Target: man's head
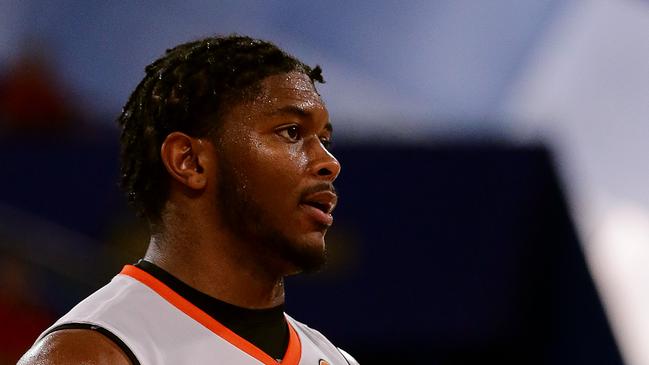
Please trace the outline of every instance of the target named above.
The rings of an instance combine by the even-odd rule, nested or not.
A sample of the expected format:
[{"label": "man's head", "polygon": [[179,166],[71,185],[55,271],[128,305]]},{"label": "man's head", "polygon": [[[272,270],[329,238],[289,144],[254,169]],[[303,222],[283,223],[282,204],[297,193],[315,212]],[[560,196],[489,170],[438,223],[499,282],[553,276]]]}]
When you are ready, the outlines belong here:
[{"label": "man's head", "polygon": [[167,174],[160,158],[160,147],[169,133],[179,131],[194,137],[204,137],[217,133],[220,125],[220,118],[231,105],[255,93],[255,87],[267,76],[295,71],[308,75],[312,81],[323,82],[319,67],[312,69],[271,43],[241,36],[209,38],[180,45],[167,51],[165,55],[146,67],[146,75],[131,95],[118,121],[122,129],[121,141],[122,149],[122,176],[121,185],[140,214],[154,220],[159,217],[169,192]]},{"label": "man's head", "polygon": [[189,199],[210,200],[219,219],[220,228],[229,230],[246,242],[257,242],[259,249],[293,262],[297,268],[312,269],[323,260],[324,235],[331,222],[330,211],[336,203],[332,183],[339,171],[338,163],[325,148],[331,138],[331,128],[326,110],[314,86],[314,81],[323,82],[319,67],[312,69],[270,43],[239,36],[211,38],[182,45],[167,51],[166,55],[146,68],[147,74],[131,96],[119,120],[122,130],[122,185],[139,212],[154,222],[160,220],[165,210],[172,190],[176,189]]}]

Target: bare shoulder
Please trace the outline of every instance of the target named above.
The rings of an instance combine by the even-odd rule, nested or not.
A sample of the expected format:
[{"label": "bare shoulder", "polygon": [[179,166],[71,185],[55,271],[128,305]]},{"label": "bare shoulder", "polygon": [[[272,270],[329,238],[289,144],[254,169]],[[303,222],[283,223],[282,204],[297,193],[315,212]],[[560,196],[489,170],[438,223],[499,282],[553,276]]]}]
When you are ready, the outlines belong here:
[{"label": "bare shoulder", "polygon": [[92,330],[86,329],[66,329],[49,334],[27,352],[20,360],[17,365],[45,365],[76,364],[99,365],[105,364],[128,365],[131,363],[126,355],[119,346],[102,334]]}]

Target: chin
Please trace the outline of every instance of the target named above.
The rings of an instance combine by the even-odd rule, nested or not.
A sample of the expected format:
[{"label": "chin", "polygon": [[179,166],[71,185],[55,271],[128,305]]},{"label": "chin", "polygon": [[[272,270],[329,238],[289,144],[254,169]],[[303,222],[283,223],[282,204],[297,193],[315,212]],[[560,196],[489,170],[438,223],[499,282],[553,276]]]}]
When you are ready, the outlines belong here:
[{"label": "chin", "polygon": [[298,242],[294,241],[286,246],[282,253],[283,259],[287,261],[293,268],[292,273],[306,272],[304,273],[316,272],[322,269],[326,263],[326,248],[323,234],[319,233],[316,235],[308,235],[311,237],[306,237]]}]

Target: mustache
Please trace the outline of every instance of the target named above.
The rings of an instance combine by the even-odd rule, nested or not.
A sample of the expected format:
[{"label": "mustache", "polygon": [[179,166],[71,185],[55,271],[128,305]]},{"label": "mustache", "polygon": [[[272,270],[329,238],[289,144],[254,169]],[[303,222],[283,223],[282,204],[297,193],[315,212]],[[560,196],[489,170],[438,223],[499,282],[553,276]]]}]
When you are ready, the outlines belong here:
[{"label": "mustache", "polygon": [[309,195],[325,191],[328,191],[333,193],[339,198],[338,192],[337,191],[332,183],[328,182],[321,182],[314,185],[308,187],[304,190],[302,192],[300,198],[300,200],[302,200],[309,196]]}]

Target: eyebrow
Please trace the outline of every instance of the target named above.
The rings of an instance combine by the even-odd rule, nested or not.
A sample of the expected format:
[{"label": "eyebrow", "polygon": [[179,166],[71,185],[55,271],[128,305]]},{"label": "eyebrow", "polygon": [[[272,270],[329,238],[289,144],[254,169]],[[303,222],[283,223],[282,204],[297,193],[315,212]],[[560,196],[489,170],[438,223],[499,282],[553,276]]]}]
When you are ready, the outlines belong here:
[{"label": "eyebrow", "polygon": [[[281,107],[270,113],[271,115],[280,114],[294,114],[303,117],[309,117],[312,113],[305,109],[299,106],[293,105],[288,105]],[[326,130],[330,133],[333,133],[333,125],[328,121],[324,128]]]},{"label": "eyebrow", "polygon": [[286,105],[270,113],[273,114],[296,114],[305,117],[309,116],[311,113],[302,107],[295,105]]}]

